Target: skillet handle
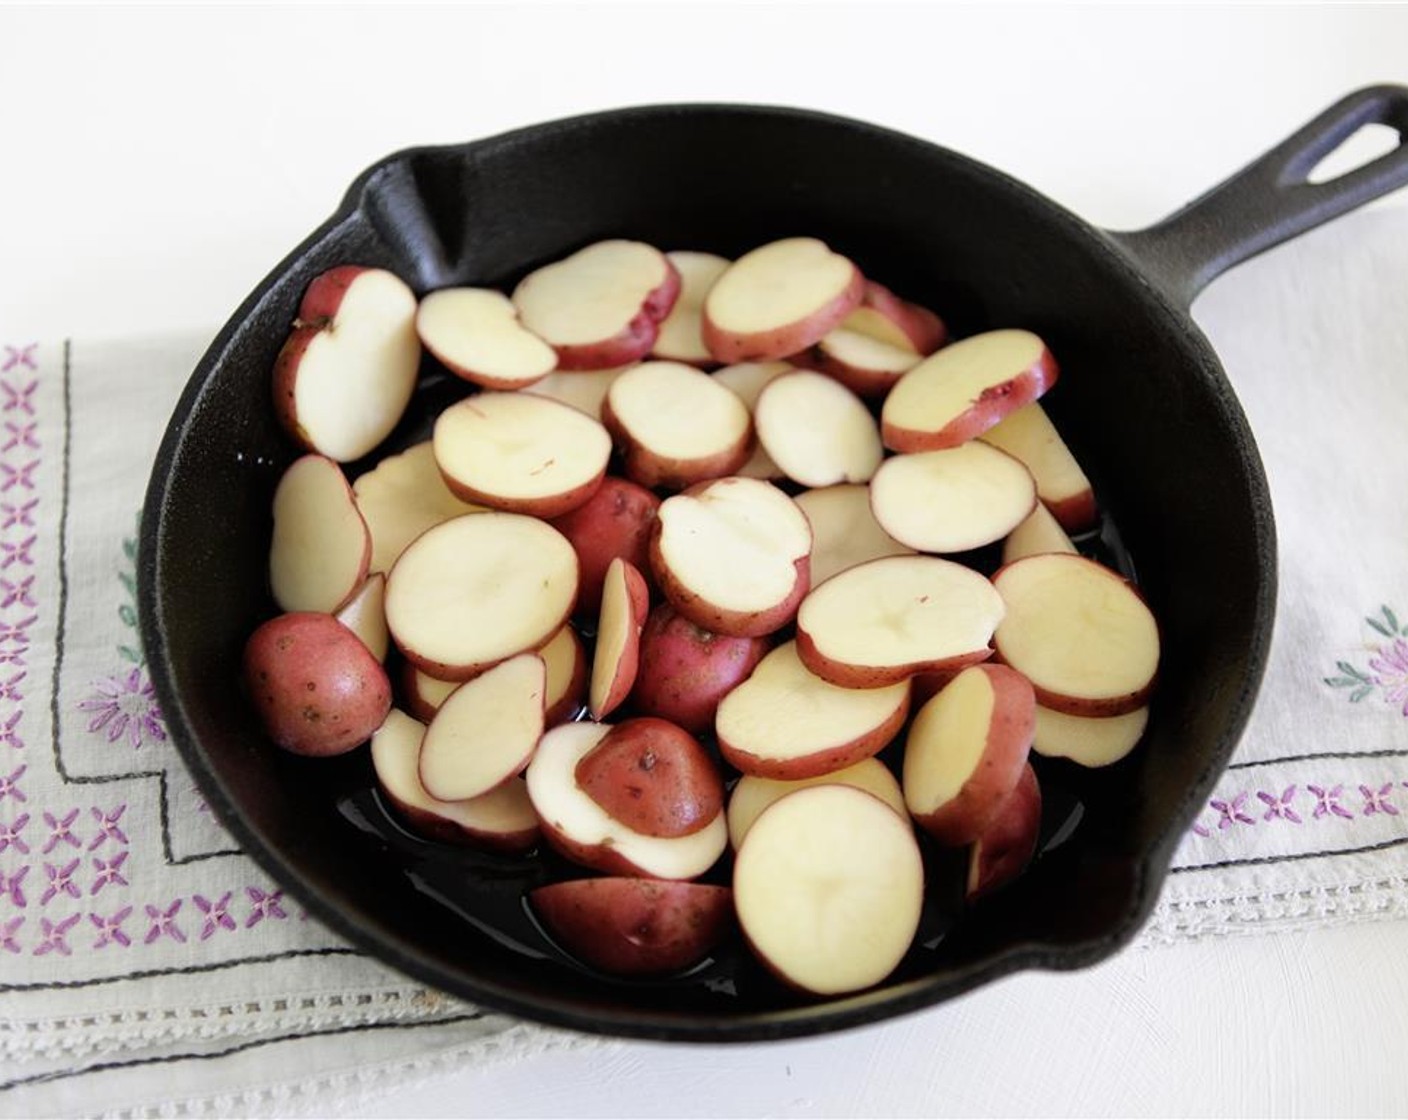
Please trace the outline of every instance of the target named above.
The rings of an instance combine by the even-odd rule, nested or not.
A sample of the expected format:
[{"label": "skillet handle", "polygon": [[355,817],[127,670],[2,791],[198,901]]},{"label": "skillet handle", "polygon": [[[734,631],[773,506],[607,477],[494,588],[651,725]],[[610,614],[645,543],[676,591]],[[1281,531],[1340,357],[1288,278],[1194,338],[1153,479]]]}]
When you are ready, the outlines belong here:
[{"label": "skillet handle", "polygon": [[[1361,89],[1336,103],[1251,164],[1160,222],[1143,230],[1111,233],[1167,293],[1184,307],[1213,279],[1236,264],[1408,184],[1408,87],[1387,84]],[[1317,164],[1365,125],[1386,124],[1397,130],[1400,142],[1393,150],[1331,181],[1311,184],[1306,178]]]}]

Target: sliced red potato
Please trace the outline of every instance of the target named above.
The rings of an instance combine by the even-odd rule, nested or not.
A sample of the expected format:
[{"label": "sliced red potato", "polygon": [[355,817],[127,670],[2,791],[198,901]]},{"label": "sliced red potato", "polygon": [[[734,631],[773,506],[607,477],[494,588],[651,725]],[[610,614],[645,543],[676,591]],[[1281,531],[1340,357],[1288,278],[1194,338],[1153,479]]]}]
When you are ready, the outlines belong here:
[{"label": "sliced red potato", "polygon": [[894,539],[917,550],[934,553],[958,553],[1002,540],[1029,516],[1037,503],[1035,483],[1026,467],[1012,456],[976,440],[950,449],[892,456],[884,462],[871,482],[870,501],[875,520]]},{"label": "sliced red potato", "polygon": [[429,723],[443,702],[464,681],[447,681],[436,678],[420,670],[412,663],[408,661],[403,664],[401,683],[401,698],[408,713],[421,723]]},{"label": "sliced red potato", "polygon": [[540,741],[526,772],[528,791],[548,843],[563,856],[582,865],[611,874],[675,880],[691,879],[706,872],[727,847],[727,828],[722,811],[703,829],[686,835],[666,838],[647,836],[622,825],[596,803],[576,782],[577,763],[609,732],[610,726],[587,722],[571,722],[549,730]]},{"label": "sliced red potato", "polygon": [[879,799],[859,789],[840,785],[820,785],[796,791],[772,804],[755,820],[736,856],[733,881],[734,897],[739,923],[750,947],[768,968],[789,984],[821,996],[864,990],[887,977],[906,954],[918,929],[924,893],[924,873],[919,849],[910,825]]},{"label": "sliced red potato", "polygon": [[992,652],[988,645],[1004,612],[1003,598],[984,576],[957,563],[926,556],[899,556],[874,560],[843,572],[814,589],[803,601],[797,616],[797,650],[802,662],[817,675],[843,688],[868,689],[907,680],[915,674],[962,667],[987,659]]},{"label": "sliced red potato", "polygon": [[289,434],[304,447],[341,462],[357,459],[374,449],[395,427],[410,401],[419,368],[420,346],[415,327],[417,301],[410,287],[389,271],[345,265],[322,274],[311,283],[301,303],[295,327],[276,359],[273,376],[276,415]]},{"label": "sliced red potato", "polygon": [[385,603],[387,622],[393,640],[409,661],[430,675],[443,680],[467,680],[485,668],[527,650],[536,649],[554,635],[570,614],[577,592],[578,564],[572,545],[544,521],[518,514],[487,512],[452,519],[428,530],[405,550],[388,576]]},{"label": "sliced red potato", "polygon": [[1028,517],[1010,532],[1003,545],[1002,563],[1007,564],[1027,556],[1048,553],[1066,553],[1073,554],[1078,551],[1064,530],[1044,504],[1038,502]]},{"label": "sliced red potato", "polygon": [[1121,715],[1143,707],[1152,690],[1161,652],[1158,625],[1144,601],[1128,581],[1114,571],[1081,556],[1055,553],[1026,557],[1000,569],[992,580],[1007,610],[993,637],[998,657],[1030,680],[1040,705],[1070,715],[1104,717]]},{"label": "sliced red potato", "polygon": [[909,348],[923,356],[928,356],[947,343],[948,337],[947,327],[941,318],[931,310],[901,298],[884,285],[867,280],[860,307],[841,324],[844,328],[867,334],[901,348]]},{"label": "sliced red potato", "polygon": [[917,824],[943,845],[960,846],[973,841],[983,834],[1019,781],[1032,746],[1036,706],[1032,688],[1022,676],[1006,666],[985,664],[965,669],[918,711],[907,735],[903,762],[904,799]]},{"label": "sliced red potato", "polygon": [[422,344],[451,372],[472,383],[491,389],[506,390],[522,388],[538,381],[556,368],[558,356],[548,344],[521,325],[512,301],[499,291],[479,288],[449,288],[430,293],[421,299],[415,323]]},{"label": "sliced red potato", "polygon": [[889,317],[872,307],[863,303],[849,314],[837,328],[861,334],[894,348],[922,358],[912,339]]},{"label": "sliced red potato", "polygon": [[[789,361],[776,360],[767,362],[752,362],[738,363],[718,369],[713,374],[714,379],[738,395],[752,414],[758,397],[770,381],[797,368]],[[750,458],[733,473],[740,476],[772,481],[782,479],[784,475],[756,440]]]},{"label": "sliced red potato", "polygon": [[661,251],[640,242],[616,239],[594,243],[559,261],[533,271],[518,284],[511,297],[523,326],[547,342],[557,353],[560,370],[604,369],[635,361],[648,354],[657,336],[659,322],[671,311],[680,290],[680,276]]},{"label": "sliced red potato", "polygon": [[573,408],[550,399],[522,393],[482,392],[444,409],[434,425],[434,456],[447,486],[460,498],[495,508],[547,518],[556,517],[586,502],[602,482],[611,453],[611,439],[602,425]]},{"label": "sliced red potato", "polygon": [[1147,726],[1150,711],[1145,706],[1119,716],[1097,718],[1072,715],[1037,706],[1033,750],[1042,756],[1066,758],[1082,766],[1094,768],[1111,765],[1127,756],[1139,743]]},{"label": "sliced red potato", "polygon": [[810,526],[800,508],[785,493],[765,481],[733,477],[706,483],[666,500],[660,507],[650,550],[651,569],[665,597],[679,613],[709,631],[735,636],[762,636],[790,622],[809,585]]},{"label": "sliced red potato", "polygon": [[716,359],[725,363],[776,359],[800,352],[817,342],[860,304],[865,280],[853,263],[818,239],[801,237],[775,241],[741,256],[715,281],[704,302],[702,331],[705,344]]},{"label": "sliced red potato", "polygon": [[671,311],[660,324],[652,355],[657,358],[696,364],[712,364],[714,359],[702,338],[702,309],[704,300],[713,284],[729,265],[728,259],[710,253],[691,251],[671,251],[665,255],[679,274],[681,282],[680,293]]},{"label": "sliced red potato", "polygon": [[983,441],[1001,449],[1023,462],[1036,480],[1038,496],[1068,533],[1077,533],[1094,526],[1098,516],[1097,503],[1089,480],[1039,403],[1034,402],[1018,410],[981,436]]},{"label": "sliced red potato", "polygon": [[546,665],[546,682],[544,723],[550,727],[573,717],[586,701],[589,667],[582,641],[570,624],[562,627],[555,636],[538,650]]},{"label": "sliced red potato", "polygon": [[787,782],[840,771],[876,754],[897,734],[908,714],[910,689],[907,680],[877,688],[843,688],[829,683],[809,671],[799,658],[796,643],[788,642],[769,653],[746,680],[721,701],[714,721],[722,757],[741,772]]},{"label": "sliced red potato", "polygon": [[855,394],[834,379],[813,371],[799,370],[773,379],[761,392],[754,409],[759,442],[787,477],[805,486],[818,487],[847,482],[868,482],[882,461],[883,451],[874,418]]},{"label": "sliced red potato", "polygon": [[386,625],[384,607],[385,576],[377,572],[370,575],[336,616],[338,621],[352,630],[378,661],[384,662],[389,648],[389,633]]},{"label": "sliced red potato", "polygon": [[628,477],[644,486],[680,488],[695,482],[727,475],[746,461],[751,451],[752,421],[747,409],[737,396],[696,368],[678,362],[652,361],[635,366],[613,381],[603,405],[603,422],[622,449]]},{"label": "sliced red potato", "polygon": [[998,330],[977,335],[947,346],[904,374],[886,396],[880,420],[885,446],[899,452],[916,452],[956,447],[994,427],[1006,417],[1044,394],[1057,380],[1058,366],[1043,341],[1035,334],[1022,330]]},{"label": "sliced red potato", "polygon": [[435,460],[433,444],[428,440],[381,460],[374,469],[360,476],[353,485],[358,507],[372,537],[371,571],[387,573],[406,546],[427,529],[459,515],[484,511],[487,507],[463,501],[454,495],[445,484]]},{"label": "sliced red potato", "polygon": [[807,517],[813,531],[813,546],[811,556],[811,576],[814,585],[819,585],[833,575],[867,561],[887,556],[912,554],[914,550],[890,537],[874,518],[870,505],[870,491],[866,485],[841,484],[820,489],[808,490],[794,499]]},{"label": "sliced red potato", "polygon": [[439,800],[453,801],[473,798],[490,791],[522,771],[544,730],[546,668],[543,659],[536,653],[525,653],[506,660],[456,689],[440,705],[427,729],[420,755],[420,778],[427,792]]},{"label": "sliced red potato", "polygon": [[528,896],[531,905],[553,937],[572,954],[593,968],[618,976],[646,976],[677,972],[695,965],[720,943],[733,925],[732,891],[727,887],[683,882],[669,882],[630,877],[606,877],[565,881],[534,889]]},{"label": "sliced red potato", "polygon": [[579,507],[553,520],[552,524],[571,542],[578,556],[580,567],[580,591],[576,611],[581,616],[594,617],[600,610],[603,581],[611,562],[620,556],[643,572],[649,569],[649,540],[661,500],[648,490],[628,480],[607,476],[592,496]]},{"label": "sliced red potato", "polygon": [[273,502],[273,526],[268,568],[272,595],[282,610],[335,613],[347,605],[366,579],[371,557],[371,537],[340,467],[328,457],[311,454],[297,459],[285,472],[275,490]]},{"label": "sliced red potato", "polygon": [[722,779],[713,760],[698,741],[682,729],[664,720],[648,717],[627,720],[613,727],[577,764],[575,774],[577,785],[617,822],[638,833],[653,837],[675,837],[693,834],[705,828],[722,812],[724,792]]},{"label": "sliced red potato", "polygon": [[867,758],[853,765],[834,772],[794,781],[782,781],[745,774],[734,786],[729,796],[727,811],[730,841],[736,850],[758,816],[775,801],[799,789],[822,784],[835,784],[851,786],[878,797],[903,819],[907,819],[907,812],[900,784],[888,768],[875,758]]},{"label": "sliced red potato", "polygon": [[619,375],[632,366],[623,365],[602,370],[558,372],[550,373],[524,391],[536,396],[543,396],[571,406],[598,421],[602,419],[602,406],[610,386]]},{"label": "sliced red potato", "polygon": [[1034,771],[1028,763],[1024,768],[1017,784],[999,809],[987,828],[970,849],[966,896],[969,901],[974,901],[1017,879],[1026,869],[1035,853],[1040,831],[1042,808],[1041,791]]},{"label": "sliced red potato", "polygon": [[482,795],[468,800],[443,801],[429,795],[420,780],[419,761],[426,726],[398,709],[393,709],[371,739],[371,757],[381,791],[410,829],[429,839],[470,845],[517,854],[533,849],[539,838],[538,822],[522,779],[515,778]]},{"label": "sliced red potato", "polygon": [[830,332],[806,352],[802,362],[810,368],[830,376],[858,395],[869,398],[883,397],[904,375],[924,359],[911,348],[897,346],[862,332],[839,327]]},{"label": "sliced red potato", "polygon": [[649,593],[643,576],[631,563],[618,557],[611,562],[605,577],[590,683],[588,706],[592,719],[600,720],[617,708],[629,694],[638,673],[640,634],[649,612]]}]

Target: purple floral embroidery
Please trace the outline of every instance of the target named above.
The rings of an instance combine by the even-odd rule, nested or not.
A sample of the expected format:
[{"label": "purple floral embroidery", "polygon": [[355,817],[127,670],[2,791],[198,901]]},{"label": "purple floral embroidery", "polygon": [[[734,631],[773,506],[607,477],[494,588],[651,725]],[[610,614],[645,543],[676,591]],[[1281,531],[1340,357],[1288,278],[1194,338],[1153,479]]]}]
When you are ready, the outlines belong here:
[{"label": "purple floral embroidery", "polygon": [[8,492],[17,486],[25,490],[34,490],[37,485],[34,475],[42,462],[36,458],[18,467],[5,463],[0,463],[0,492]]},{"label": "purple floral embroidery", "polygon": [[8,877],[0,871],[0,898],[9,897],[14,906],[21,909],[26,908],[27,900],[22,888],[22,883],[30,870],[30,865],[24,865]]},{"label": "purple floral embroidery", "polygon": [[251,902],[251,911],[245,924],[245,928],[253,927],[267,917],[273,919],[284,919],[288,916],[279,903],[284,891],[280,890],[267,893],[257,887],[245,887]]},{"label": "purple floral embroidery", "polygon": [[34,563],[31,551],[37,540],[37,535],[32,535],[19,543],[0,542],[0,570],[8,569],[16,563],[31,567]]},{"label": "purple floral embroidery", "polygon": [[147,739],[165,741],[167,737],[162,717],[157,706],[153,687],[140,667],[133,667],[124,677],[112,676],[92,683],[94,694],[77,705],[80,710],[94,714],[87,729],[94,733],[105,730],[108,742],[116,742],[125,734],[132,749],[142,748]]},{"label": "purple floral embroidery", "polygon": [[129,883],[121,873],[121,869],[130,854],[126,851],[121,851],[113,860],[105,860],[100,857],[94,857],[93,862],[95,874],[94,880],[90,890],[90,895],[95,895],[105,886],[112,884],[125,886]]},{"label": "purple floral embroidery", "polygon": [[29,527],[35,527],[34,512],[39,503],[39,499],[33,498],[18,504],[0,503],[0,529],[9,528],[19,525]]},{"label": "purple floral embroidery", "polygon": [[1230,802],[1215,799],[1210,801],[1210,806],[1219,812],[1218,830],[1222,830],[1233,826],[1237,823],[1254,824],[1254,819],[1245,812],[1245,803],[1250,795],[1246,792],[1242,792]]},{"label": "purple floral embroidery", "polygon": [[26,665],[25,656],[27,652],[27,646],[13,649],[0,649],[0,664],[20,666]]},{"label": "purple floral embroidery", "polygon": [[24,680],[27,675],[27,671],[22,671],[14,676],[0,682],[0,702],[19,702],[23,700],[23,696],[19,691],[19,686]]},{"label": "purple floral embroidery", "polygon": [[6,851],[12,844],[20,853],[29,854],[30,850],[29,846],[21,836],[30,819],[29,813],[19,815],[10,825],[0,825],[0,852]]},{"label": "purple floral embroidery", "polygon": [[48,877],[48,884],[41,898],[41,905],[46,905],[57,895],[61,893],[77,899],[82,894],[72,877],[79,865],[80,859],[76,858],[63,867],[45,862],[45,870]]},{"label": "purple floral embroidery", "polygon": [[21,347],[5,345],[6,357],[0,367],[0,371],[7,372],[18,367],[22,367],[34,370],[38,369],[34,357],[34,353],[39,343],[31,343]]},{"label": "purple floral embroidery", "polygon": [[[6,720],[0,723],[0,742],[8,745],[11,749],[20,750],[25,749],[25,745],[18,732],[18,725],[23,713],[17,710]],[[1,656],[0,660],[5,660]]]},{"label": "purple floral embroidery", "polygon": [[1401,714],[1408,718],[1408,643],[1402,638],[1397,638],[1391,644],[1378,647],[1378,656],[1370,658],[1369,665],[1374,672],[1374,681],[1384,693],[1385,701],[1401,708]]},{"label": "purple floral embroidery", "polygon": [[22,949],[15,936],[25,919],[21,916],[13,919],[6,923],[0,925],[0,948],[12,953],[21,953]]},{"label": "purple floral embroidery", "polygon": [[71,827],[79,815],[79,809],[75,808],[62,819],[47,811],[42,812],[50,833],[42,849],[42,854],[48,854],[61,843],[66,843],[74,848],[81,848],[81,841],[71,832]]},{"label": "purple floral embroidery", "polygon": [[1196,821],[1192,824],[1191,829],[1194,833],[1203,838],[1209,838],[1211,835],[1210,831],[1200,822]]},{"label": "purple floral embroidery", "polygon": [[1397,816],[1400,810],[1387,800],[1393,789],[1393,782],[1387,782],[1376,791],[1365,785],[1360,785],[1359,790],[1365,799],[1365,804],[1362,811],[1364,816],[1368,816],[1378,813],[1382,813],[1393,816]]},{"label": "purple floral embroidery", "polygon": [[76,913],[56,924],[47,918],[40,918],[41,932],[41,942],[32,955],[41,956],[53,951],[65,956],[71,955],[71,951],[65,940],[67,933],[80,920],[81,914]]},{"label": "purple floral embroidery", "polygon": [[1332,814],[1339,817],[1349,819],[1354,815],[1338,802],[1343,792],[1343,785],[1337,785],[1327,790],[1319,786],[1308,784],[1307,788],[1318,800],[1312,814],[1313,819],[1319,819],[1327,814]]},{"label": "purple floral embroidery", "polygon": [[113,942],[125,947],[130,946],[131,940],[121,926],[132,910],[132,906],[125,906],[110,916],[105,918],[96,913],[89,913],[90,920],[100,933],[92,948],[99,949]]},{"label": "purple floral embroidery", "polygon": [[22,765],[6,777],[0,777],[0,800],[10,797],[19,802],[27,802],[27,797],[17,783],[27,770],[27,765]]},{"label": "purple floral embroidery", "polygon": [[1408,626],[1403,626],[1395,612],[1384,604],[1378,614],[1365,618],[1366,625],[1387,640],[1373,647],[1366,671],[1345,660],[1335,662],[1340,676],[1323,678],[1324,683],[1334,688],[1349,689],[1349,700],[1357,704],[1377,689],[1381,691],[1385,702],[1397,707],[1404,717],[1408,719],[1408,640]]},{"label": "purple floral embroidery", "polygon": [[186,940],[186,936],[174,919],[182,907],[184,901],[178,897],[165,911],[150,903],[145,906],[146,913],[152,924],[144,940],[144,944],[150,944],[164,936],[169,936],[174,940],[183,944]]},{"label": "purple floral embroidery", "polygon": [[1293,784],[1285,789],[1279,798],[1273,793],[1258,790],[1257,797],[1268,807],[1262,819],[1267,822],[1276,819],[1284,819],[1300,825],[1303,821],[1291,805],[1299,787]]},{"label": "purple floral embroidery", "polygon": [[[37,616],[32,616],[17,623],[0,622],[0,643],[13,643],[17,645],[28,645],[30,640],[26,631],[37,620]],[[5,562],[0,562],[0,567],[8,566]],[[32,543],[32,537],[29,543]]]},{"label": "purple floral embroidery", "polygon": [[128,806],[124,803],[108,814],[104,814],[101,809],[95,806],[90,809],[94,818],[98,823],[99,831],[87,849],[93,851],[110,838],[125,845],[130,842],[118,823]]},{"label": "purple floral embroidery", "polygon": [[31,416],[36,415],[33,398],[38,388],[38,381],[34,380],[24,384],[17,385],[6,380],[0,382],[0,390],[4,397],[3,411],[8,412],[17,410]]},{"label": "purple floral embroidery", "polygon": [[206,916],[200,937],[204,941],[214,934],[217,928],[236,929],[236,922],[227,912],[233,891],[228,891],[217,901],[212,903],[201,895],[193,895],[195,906]]},{"label": "purple floral embroidery", "polygon": [[0,447],[0,452],[9,451],[21,446],[37,450],[41,447],[35,433],[38,425],[33,422],[18,424],[11,421],[6,421],[3,426],[8,438]]}]

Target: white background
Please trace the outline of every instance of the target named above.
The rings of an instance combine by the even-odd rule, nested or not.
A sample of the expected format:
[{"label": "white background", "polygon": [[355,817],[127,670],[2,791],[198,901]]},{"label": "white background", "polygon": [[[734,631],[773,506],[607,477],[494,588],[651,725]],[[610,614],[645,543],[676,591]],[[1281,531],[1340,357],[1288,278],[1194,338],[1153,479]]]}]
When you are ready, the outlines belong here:
[{"label": "white background", "polygon": [[[213,329],[275,262],[334,208],[345,185],[366,165],[397,147],[464,140],[561,115],[647,101],[714,100],[794,104],[851,114],[932,139],[1005,169],[1100,225],[1138,227],[1186,201],[1353,87],[1408,77],[1408,7],[1030,6],[657,4],[535,5],[376,9],[332,7],[0,9],[0,322],[28,337],[106,337]],[[946,1006],[884,1027],[786,1045],[720,1049],[628,1045],[462,1074],[369,1104],[367,1115],[770,1115],[1400,1113],[1408,1110],[1408,929],[1383,923],[1329,931],[1136,950],[1080,975],[1016,977]],[[1235,298],[1236,274],[1218,283],[1219,298]]]}]

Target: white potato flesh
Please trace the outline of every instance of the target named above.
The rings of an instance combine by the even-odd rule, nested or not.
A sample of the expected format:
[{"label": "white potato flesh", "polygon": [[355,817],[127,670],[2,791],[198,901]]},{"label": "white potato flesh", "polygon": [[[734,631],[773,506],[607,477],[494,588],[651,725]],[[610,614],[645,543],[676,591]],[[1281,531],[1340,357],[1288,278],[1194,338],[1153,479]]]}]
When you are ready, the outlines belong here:
[{"label": "white potato flesh", "polygon": [[596,420],[601,421],[603,403],[611,385],[629,366],[621,366],[610,369],[553,372],[523,391],[532,395],[550,398],[572,407]]},{"label": "white potato flesh", "polygon": [[539,519],[517,514],[486,512],[453,519],[428,530],[405,550],[387,578],[386,601],[387,624],[396,643],[420,668],[438,667],[441,678],[468,673],[542,644],[563,624],[576,598],[579,566],[574,548],[561,533]]},{"label": "white potato flesh", "polygon": [[795,642],[788,642],[767,653],[749,678],[726,695],[717,709],[715,724],[718,737],[736,751],[774,761],[802,758],[843,747],[864,738],[889,723],[908,702],[910,684],[906,681],[878,688],[854,689],[835,686],[811,673],[799,659]]},{"label": "white potato flesh", "polygon": [[1037,502],[1035,484],[1029,471],[1017,459],[981,442],[971,441],[954,448],[889,457],[876,472],[871,484],[871,507],[878,524],[895,539],[919,551],[937,553],[963,552],[1001,540],[1029,516]]},{"label": "white potato flesh", "polygon": [[580,642],[570,624],[562,627],[553,638],[538,651],[546,666],[546,687],[544,707],[549,711],[565,697],[577,674],[578,664],[585,656]]},{"label": "white potato flesh", "polygon": [[680,275],[681,285],[680,293],[671,311],[661,323],[652,353],[657,357],[684,362],[712,362],[713,358],[702,339],[701,326],[703,302],[713,284],[730,264],[727,259],[715,254],[695,251],[671,251],[665,255]]},{"label": "white potato flesh", "polygon": [[[751,413],[762,390],[775,378],[796,369],[790,362],[776,360],[765,362],[747,362],[730,365],[715,371],[712,377],[740,397]],[[759,442],[757,443],[748,461],[734,473],[739,476],[767,480],[782,479],[783,474]]]},{"label": "white potato flesh", "polygon": [[304,455],[289,466],[276,488],[273,501],[273,528],[269,559],[270,588],[279,607],[285,611],[335,612],[345,605],[366,577],[370,553],[370,539],[366,525],[339,465],[322,455]]},{"label": "white potato flesh", "polygon": [[1027,518],[1008,534],[1003,546],[1002,563],[1007,564],[1027,556],[1053,552],[1073,554],[1078,551],[1064,530],[1044,504],[1038,503]]},{"label": "white potato flesh", "polygon": [[717,327],[739,334],[754,334],[798,322],[820,311],[844,294],[854,281],[855,266],[846,258],[833,252],[824,242],[813,238],[790,238],[766,244],[737,259],[715,282],[705,301],[705,314]]},{"label": "white potato flesh", "polygon": [[621,374],[611,385],[607,395],[610,410],[633,441],[664,459],[688,461],[711,457],[738,445],[747,435],[752,419],[740,399],[708,375],[683,363],[668,361],[643,362]]},{"label": "white potato flesh", "polygon": [[531,803],[541,820],[580,845],[608,845],[648,876],[674,880],[692,879],[711,867],[727,847],[727,827],[724,813],[719,813],[702,830],[682,836],[665,838],[647,836],[621,825],[579,787],[575,775],[578,762],[610,731],[610,725],[574,721],[549,730],[541,740],[525,775]]},{"label": "white potato flesh", "polygon": [[746,774],[741,777],[729,795],[727,817],[731,844],[737,849],[754,822],[763,811],[780,798],[800,789],[818,785],[844,785],[860,789],[877,797],[903,818],[908,814],[900,784],[884,764],[872,757],[840,770],[806,779],[786,781]]},{"label": "white potato flesh", "polygon": [[1058,712],[1038,705],[1036,709],[1035,732],[1032,749],[1043,756],[1068,758],[1080,765],[1093,768],[1111,765],[1127,756],[1140,741],[1147,726],[1149,711],[1146,706],[1120,716],[1104,717],[1085,717]]},{"label": "white potato flesh", "polygon": [[640,314],[648,297],[666,281],[669,265],[663,253],[645,243],[623,240],[607,240],[590,245],[562,260],[535,270],[522,280],[511,295],[523,326],[554,346],[579,346],[604,341],[617,335]]},{"label": "white potato flesh", "polygon": [[831,377],[809,371],[797,371],[774,379],[761,393],[754,408],[759,442],[786,476],[803,485],[817,487],[846,482],[857,483],[869,481],[883,459],[883,449],[875,420],[859,397]]},{"label": "white potato flesh", "polygon": [[819,585],[833,575],[865,562],[887,556],[913,554],[914,550],[890,537],[875,519],[870,507],[869,487],[859,484],[841,484],[804,492],[794,499],[802,509],[812,527],[811,577],[813,586]]},{"label": "white potato flesh", "polygon": [[733,879],[734,898],[741,927],[753,949],[784,978],[804,989],[824,996],[856,991],[880,982],[900,963],[918,931],[924,891],[923,863],[911,827],[874,795],[846,786],[822,785],[798,791],[774,803],[757,818],[738,852]]},{"label": "white potato flesh", "polygon": [[374,469],[360,476],[353,487],[358,507],[373,538],[370,571],[387,573],[406,546],[429,528],[463,514],[483,511],[486,507],[459,499],[445,485],[436,462],[432,442],[427,440],[381,460]]},{"label": "white potato flesh", "polygon": [[412,687],[420,701],[433,710],[438,710],[448,696],[465,682],[441,680],[412,667],[414,677]]},{"label": "white potato flesh", "polygon": [[828,356],[855,369],[883,374],[901,375],[914,368],[922,360],[912,346],[902,347],[861,332],[842,327],[829,332],[817,345]]},{"label": "white potato flesh", "polygon": [[912,431],[937,432],[974,406],[993,390],[1035,370],[1047,354],[1046,344],[1035,334],[1026,330],[1009,329],[987,332],[948,345],[916,365],[890,389],[881,412],[884,423]]},{"label": "white potato flesh", "polygon": [[[625,562],[617,556],[609,565],[604,580],[589,691],[589,709],[594,719],[601,719],[613,693],[618,691],[617,684],[629,649],[638,650],[639,636],[645,617],[637,617],[629,587]],[[623,684],[624,690],[629,691],[629,685]]]},{"label": "white potato flesh", "polygon": [[529,384],[545,376],[557,366],[557,355],[550,346],[519,323],[517,312],[509,298],[496,290],[473,288],[451,288],[430,293],[421,300],[415,323],[422,342],[443,364],[479,383],[508,388]]},{"label": "white potato flesh", "polygon": [[869,306],[855,308],[842,322],[839,329],[866,336],[889,346],[916,356],[914,361],[918,362],[918,352],[912,339],[888,316]]},{"label": "white potato flesh", "polygon": [[371,574],[353,597],[337,614],[338,621],[349,628],[363,643],[378,661],[385,661],[390,641],[385,619],[384,604],[385,577],[381,572]]},{"label": "white potato flesh", "polygon": [[979,437],[984,442],[1005,451],[1025,464],[1036,481],[1038,496],[1047,504],[1056,505],[1091,491],[1090,481],[1038,401],[1033,402],[1011,414]]},{"label": "white potato flesh", "polygon": [[978,767],[987,748],[996,697],[990,678],[986,672],[976,669],[961,673],[918,711],[907,735],[903,771],[903,786],[907,806],[916,815],[930,814],[956,797]]}]

